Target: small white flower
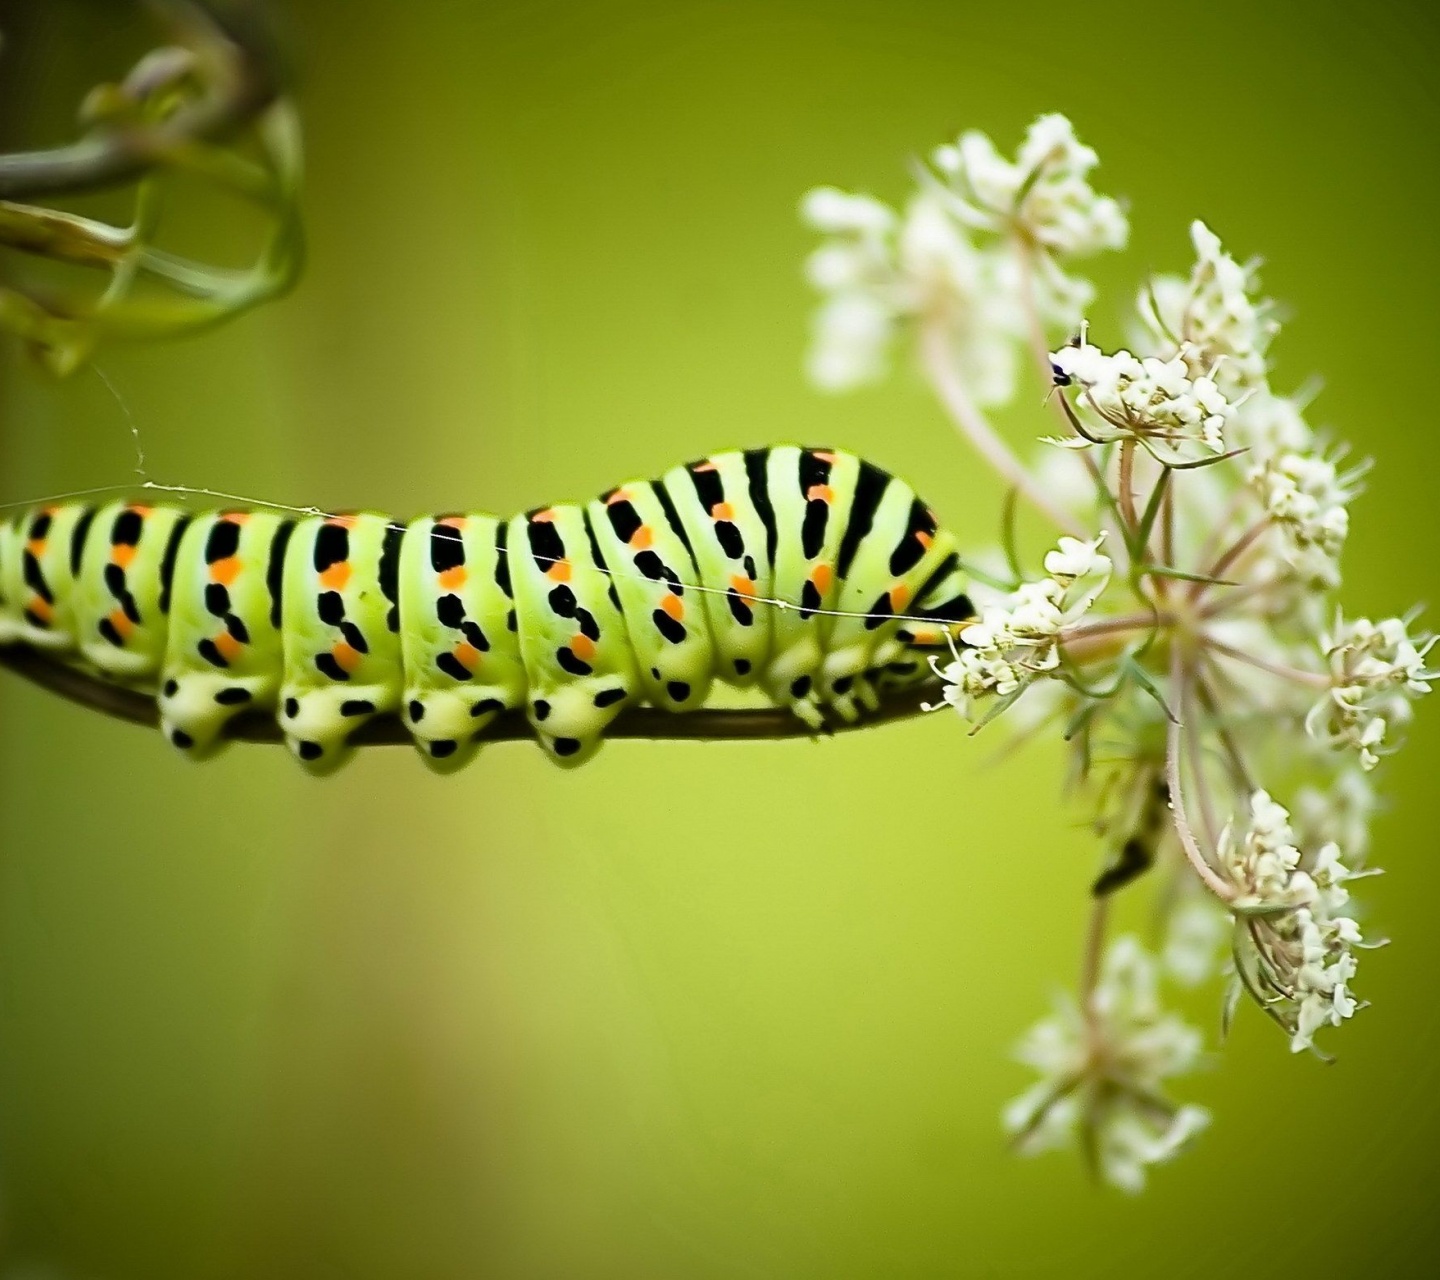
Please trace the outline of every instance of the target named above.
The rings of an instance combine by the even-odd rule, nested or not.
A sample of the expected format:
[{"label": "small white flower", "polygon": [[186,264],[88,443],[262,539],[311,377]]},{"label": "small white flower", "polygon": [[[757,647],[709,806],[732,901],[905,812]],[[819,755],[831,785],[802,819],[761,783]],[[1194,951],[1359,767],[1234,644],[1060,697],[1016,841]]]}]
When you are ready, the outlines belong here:
[{"label": "small white flower", "polygon": [[1015,394],[1019,345],[1024,335],[1024,313],[1019,304],[1017,285],[1006,273],[1007,256],[998,250],[977,248],[965,228],[931,191],[923,192],[910,201],[898,238],[899,283],[902,314],[919,322],[928,322],[943,334],[955,366],[979,406],[1006,404]]},{"label": "small white flower", "polygon": [[1277,907],[1294,906],[1306,899],[1305,886],[1292,877],[1301,859],[1287,811],[1262,790],[1254,793],[1250,800],[1250,822],[1243,836],[1235,838],[1233,827],[1227,827],[1220,838],[1219,857],[1222,871],[1240,892],[1235,905],[1245,907]]},{"label": "small white flower", "polygon": [[890,350],[902,325],[925,322],[941,333],[957,367],[979,405],[1002,403],[1013,396],[1023,318],[1011,285],[1001,281],[1001,264],[995,252],[978,250],[966,229],[930,190],[912,199],[903,217],[871,198],[822,187],[809,193],[801,206],[806,221],[829,236],[806,260],[806,277],[823,299],[813,321],[808,373],[822,390],[843,391],[880,379],[888,370]]},{"label": "small white flower", "polygon": [[1252,457],[1263,460],[1281,452],[1309,452],[1313,445],[1314,433],[1304,418],[1304,406],[1297,398],[1277,395],[1265,387],[1248,394],[1234,406],[1229,421],[1231,441],[1234,446],[1250,448]]},{"label": "small white flower", "polygon": [[1303,787],[1296,795],[1294,825],[1303,847],[1315,847],[1329,843],[1345,850],[1356,864],[1362,864],[1369,846],[1370,828],[1379,801],[1367,770],[1346,765],[1323,785]]},{"label": "small white flower", "polygon": [[943,665],[932,656],[930,666],[944,683],[942,698],[968,719],[975,720],[978,700],[990,695],[1006,698],[1059,666],[1059,638],[1063,629],[1081,620],[1108,585],[1112,568],[1110,559],[1098,551],[1104,535],[1088,541],[1063,536],[1057,548],[1046,555],[1044,564],[1051,577],[1021,583],[1016,590],[982,609],[979,619],[962,628],[952,662]]},{"label": "small white flower", "polygon": [[1078,403],[1083,417],[1091,421],[1086,435],[1100,441],[1128,438],[1148,441],[1172,451],[1188,442],[1198,442],[1215,454],[1224,451],[1223,429],[1230,407],[1213,380],[1206,376],[1191,377],[1185,361],[1178,356],[1166,361],[1151,356],[1142,360],[1124,349],[1108,355],[1088,342],[1054,351],[1050,358],[1057,386],[1079,385]]},{"label": "small white flower", "polygon": [[1180,1107],[1167,1121],[1158,1122],[1149,1117],[1143,1119],[1133,1112],[1120,1115],[1101,1132],[1099,1158],[1106,1179],[1126,1193],[1137,1194],[1145,1189],[1147,1167],[1170,1160],[1209,1125],[1211,1117],[1205,1108],[1189,1105]]},{"label": "small white flower", "polygon": [[1142,1189],[1148,1168],[1171,1158],[1209,1122],[1202,1108],[1170,1104],[1163,1094],[1168,1079],[1196,1068],[1203,1048],[1200,1033],[1160,1007],[1156,963],[1132,936],[1117,938],[1107,952],[1086,1014],[1072,999],[1059,1000],[1054,1015],[1034,1025],[1017,1045],[1016,1056],[1042,1078],[1003,1109],[1002,1120],[1022,1154],[1035,1154],[1077,1142],[1083,1127],[1094,1135],[1099,1174],[1112,1184],[1131,1193]]},{"label": "small white flower", "polygon": [[1339,560],[1349,529],[1348,503],[1355,497],[1358,474],[1340,475],[1334,461],[1314,453],[1287,451],[1271,457],[1251,469],[1247,479],[1261,501],[1264,510],[1282,533],[1284,558],[1301,580],[1325,588],[1339,583]]},{"label": "small white flower", "polygon": [[888,352],[900,310],[896,292],[895,244],[896,216],[887,206],[867,196],[846,193],[832,188],[819,188],[808,193],[802,204],[802,217],[831,237],[812,253],[806,264],[807,279],[825,298],[814,319],[808,371],[816,386],[833,391],[847,390],[882,377],[888,367]]},{"label": "small white flower", "polygon": [[1325,1025],[1338,1025],[1359,1008],[1348,987],[1357,967],[1352,948],[1363,940],[1354,919],[1339,914],[1350,902],[1346,882],[1353,877],[1336,844],[1328,843],[1306,859],[1297,847],[1289,813],[1262,790],[1252,795],[1250,825],[1238,842],[1228,828],[1220,841],[1221,871],[1240,891],[1231,906],[1243,914],[1235,960],[1242,981],[1290,1031],[1292,1051],[1312,1048],[1314,1034]]},{"label": "small white flower", "polygon": [[1391,726],[1408,723],[1411,702],[1429,691],[1437,673],[1427,669],[1424,659],[1436,641],[1434,637],[1411,638],[1405,619],[1391,617],[1377,624],[1363,618],[1347,623],[1341,617],[1324,643],[1332,680],[1330,689],[1306,717],[1306,730],[1314,739],[1333,747],[1351,746],[1358,751],[1362,768],[1368,771],[1377,765]]},{"label": "small white flower", "polygon": [[1046,554],[1043,562],[1046,571],[1058,580],[1072,581],[1096,573],[1110,574],[1112,566],[1109,558],[1099,553],[1099,548],[1104,539],[1104,534],[1092,541],[1084,541],[1064,535],[1060,538],[1057,548]]},{"label": "small white flower", "polygon": [[894,330],[894,313],[879,301],[861,292],[841,293],[828,301],[816,312],[813,324],[812,345],[807,364],[809,375],[818,388],[829,391],[843,391],[878,380],[888,370],[888,353]]},{"label": "small white flower", "polygon": [[1155,281],[1140,302],[1140,311],[1151,332],[1154,355],[1181,354],[1194,375],[1213,374],[1229,399],[1265,386],[1267,348],[1278,328],[1271,304],[1251,298],[1256,283],[1254,268],[1240,265],[1224,250],[1218,237],[1198,219],[1190,228],[1197,261],[1187,282],[1170,277]]},{"label": "small white flower", "polygon": [[864,240],[882,238],[893,230],[896,220],[893,211],[881,201],[863,194],[848,193],[832,187],[822,187],[811,190],[802,200],[802,215],[805,221],[818,230],[835,235],[851,235]]},{"label": "small white flower", "polygon": [[[1031,249],[1038,308],[1046,321],[1069,328],[1076,325],[1094,294],[1091,284],[1065,272],[1062,262],[1125,247],[1129,225],[1118,202],[1094,191],[1088,176],[1099,160],[1093,150],[1077,141],[1071,123],[1062,115],[1041,116],[1030,127],[1014,161],[1002,157],[988,137],[977,131],[964,132],[955,144],[940,147],[931,155],[936,175],[958,219],[974,230],[1008,238],[1016,233]],[[1011,258],[1008,283],[1013,291],[1020,290],[1019,265]]]},{"label": "small white flower", "polygon": [[1094,192],[1087,175],[1099,163],[1095,151],[1079,142],[1068,119],[1055,113],[1038,118],[1030,127],[1014,162],[1002,157],[986,134],[973,130],[961,135],[956,145],[939,148],[932,157],[938,171],[946,177],[972,225],[999,232],[1013,224],[1023,227],[1031,238],[1053,255],[1088,256],[1104,250],[1124,248],[1129,225],[1117,201]]}]

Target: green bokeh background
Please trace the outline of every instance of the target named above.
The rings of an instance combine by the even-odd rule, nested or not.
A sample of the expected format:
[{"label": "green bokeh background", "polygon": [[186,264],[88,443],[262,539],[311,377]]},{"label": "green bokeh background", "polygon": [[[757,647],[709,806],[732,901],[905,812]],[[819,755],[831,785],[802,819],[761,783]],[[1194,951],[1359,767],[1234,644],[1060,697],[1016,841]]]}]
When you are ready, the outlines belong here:
[{"label": "green bokeh background", "polygon": [[[1290,1056],[1281,1036],[1248,1008],[1222,1057],[1182,1092],[1216,1109],[1216,1125],[1138,1201],[1089,1187],[1072,1157],[1012,1160],[998,1132],[998,1107],[1028,1081],[1007,1050],[1076,968],[1093,849],[1058,798],[1059,751],[1040,746],[1000,762],[945,716],[819,744],[616,744],[569,776],[523,745],[497,745],[458,778],[435,780],[406,751],[376,750],[319,784],[276,749],[240,748],[206,768],[187,768],[157,737],[78,710],[0,674],[0,1275],[117,1278],[1212,1276],[1295,1268],[1313,1276],[1432,1275],[1440,1242],[1435,797],[1440,721],[1429,707],[1384,779],[1394,805],[1377,823],[1372,922],[1396,940],[1361,971],[1373,1007],[1331,1040],[1339,1065]],[[126,479],[133,417],[157,477],[290,502],[397,510],[510,509],[581,495],[722,446],[833,440],[914,479],[968,544],[994,540],[1000,498],[910,372],[850,398],[822,398],[800,376],[808,313],[798,196],[821,181],[902,197],[910,157],[972,125],[1009,149],[1040,110],[1065,110],[1102,156],[1101,187],[1132,198],[1133,252],[1097,268],[1109,324],[1144,271],[1186,267],[1188,220],[1203,215],[1239,254],[1265,253],[1267,289],[1294,309],[1278,350],[1282,381],[1326,376],[1316,414],[1377,459],[1347,555],[1351,607],[1384,614],[1436,593],[1434,350],[1440,26],[1430,5],[1064,3],[492,3],[302,0],[277,6],[308,132],[311,269],[294,297],[199,340],[101,355],[124,409],[92,372],[55,385],[7,345],[0,368],[0,501]],[[82,89],[122,68],[151,38],[121,4],[6,0],[0,138],[7,147],[61,140]],[[231,210],[202,204],[180,241],[239,253]],[[1018,442],[1049,428],[1028,394],[1006,423]],[[1148,889],[1121,910],[1143,929]]]}]

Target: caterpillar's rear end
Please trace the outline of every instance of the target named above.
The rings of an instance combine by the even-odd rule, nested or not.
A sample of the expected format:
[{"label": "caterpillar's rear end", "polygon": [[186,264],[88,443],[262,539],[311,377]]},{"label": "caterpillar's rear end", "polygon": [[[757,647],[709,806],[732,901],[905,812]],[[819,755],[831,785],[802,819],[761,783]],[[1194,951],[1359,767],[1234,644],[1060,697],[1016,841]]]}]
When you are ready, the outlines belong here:
[{"label": "caterpillar's rear end", "polygon": [[844,452],[782,446],[716,455],[653,480],[624,484],[587,504],[547,507],[503,521],[480,513],[421,518],[401,526],[376,513],[289,519],[272,511],[226,511],[193,516],[174,507],[127,503],[49,506],[0,526],[0,642],[56,651],[120,684],[155,688],[165,733],[178,748],[198,757],[215,750],[233,716],[255,708],[275,714],[293,752],[311,768],[324,772],[344,759],[353,730],[377,715],[399,713],[428,760],[445,769],[467,760],[497,714],[522,707],[544,748],[561,763],[581,763],[597,749],[607,725],[626,706],[640,701],[681,713],[706,704],[715,682],[758,689],[818,731],[830,715],[851,722],[877,706],[880,689],[925,678],[926,651],[945,645],[971,613],[952,539],[907,484]]}]

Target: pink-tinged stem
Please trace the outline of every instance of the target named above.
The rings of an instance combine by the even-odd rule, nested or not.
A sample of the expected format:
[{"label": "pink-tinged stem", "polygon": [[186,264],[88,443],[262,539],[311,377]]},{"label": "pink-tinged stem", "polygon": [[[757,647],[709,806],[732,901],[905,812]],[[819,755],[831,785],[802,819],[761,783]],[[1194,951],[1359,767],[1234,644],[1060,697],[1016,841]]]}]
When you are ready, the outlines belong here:
[{"label": "pink-tinged stem", "polygon": [[961,432],[999,475],[1057,527],[1075,537],[1083,538],[1086,534],[1073,515],[1053,504],[1034,478],[999,436],[975,404],[952,362],[943,330],[932,322],[922,327],[920,338],[921,357],[927,374],[941,402]]},{"label": "pink-tinged stem", "polygon": [[[1221,878],[1210,865],[1197,843],[1187,813],[1183,785],[1182,755],[1184,735],[1184,724],[1172,720],[1168,728],[1166,770],[1175,828],[1188,861],[1207,888],[1224,902],[1229,903],[1235,896],[1234,888]],[[1181,646],[1176,644],[1171,666],[1172,694],[1180,702],[1183,715],[1188,699],[1184,695],[1184,659]]]}]

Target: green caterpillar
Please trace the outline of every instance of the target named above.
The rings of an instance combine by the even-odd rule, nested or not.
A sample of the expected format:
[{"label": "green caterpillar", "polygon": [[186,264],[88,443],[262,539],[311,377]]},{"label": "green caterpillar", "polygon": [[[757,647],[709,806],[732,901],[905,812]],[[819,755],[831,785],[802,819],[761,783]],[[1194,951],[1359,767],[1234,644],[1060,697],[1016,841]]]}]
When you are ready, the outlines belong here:
[{"label": "green caterpillar", "polygon": [[116,683],[156,689],[163,729],[174,746],[199,758],[223,743],[226,723],[244,709],[273,709],[290,749],[313,770],[326,771],[344,760],[353,730],[378,714],[399,713],[428,761],[445,770],[468,758],[497,714],[521,706],[551,758],[570,766],[593,756],[608,723],[629,703],[644,701],[679,713],[705,704],[716,681],[757,688],[818,731],[829,713],[851,723],[877,704],[877,689],[926,678],[925,651],[947,643],[972,613],[952,538],[906,483],[845,452],[780,446],[723,454],[613,489],[587,504],[546,507],[503,521],[481,514],[418,518],[403,527],[378,514],[289,518],[267,509],[190,514],[176,507],[134,503],[49,505],[0,526],[0,642],[54,651]]}]

